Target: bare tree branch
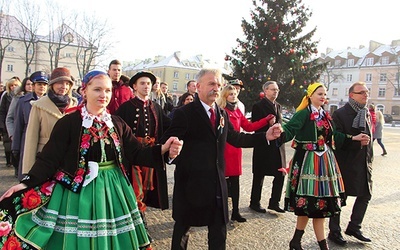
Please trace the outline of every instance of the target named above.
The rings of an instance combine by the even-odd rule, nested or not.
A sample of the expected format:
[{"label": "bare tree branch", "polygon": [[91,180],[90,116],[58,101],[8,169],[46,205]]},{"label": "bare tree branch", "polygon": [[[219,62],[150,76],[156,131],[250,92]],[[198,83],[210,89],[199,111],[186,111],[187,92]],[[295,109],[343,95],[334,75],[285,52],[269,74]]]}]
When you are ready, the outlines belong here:
[{"label": "bare tree branch", "polygon": [[106,20],[97,18],[95,15],[87,13],[83,13],[79,16],[79,20],[75,23],[80,25],[76,25],[74,29],[80,34],[82,34],[86,37],[78,36],[76,37],[78,42],[76,56],[76,62],[79,74],[81,79],[91,68],[98,66],[98,59],[106,54],[109,49],[112,48],[112,43],[109,36],[111,28],[108,25],[108,21]]},{"label": "bare tree branch", "polygon": [[7,14],[9,12],[9,8],[11,1],[12,0],[0,0],[0,78],[1,80],[1,75],[3,63],[5,56],[7,48],[10,46],[13,41],[11,33],[11,20],[9,19],[13,18]]},{"label": "bare tree branch", "polygon": [[20,27],[17,32],[22,41],[24,45],[25,53],[21,57],[25,62],[25,77],[29,76],[29,71],[30,67],[34,60],[36,56],[37,51],[38,33],[39,28],[43,20],[40,15],[40,9],[38,5],[32,3],[32,1],[26,0],[19,0],[19,4],[18,4],[16,9],[17,17],[20,21]]}]

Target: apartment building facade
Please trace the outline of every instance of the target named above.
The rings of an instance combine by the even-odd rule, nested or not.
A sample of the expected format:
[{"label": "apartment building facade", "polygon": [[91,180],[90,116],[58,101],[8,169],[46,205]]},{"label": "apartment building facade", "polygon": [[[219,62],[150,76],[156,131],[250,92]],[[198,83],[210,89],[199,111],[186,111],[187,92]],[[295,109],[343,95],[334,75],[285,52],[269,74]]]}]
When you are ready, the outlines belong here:
[{"label": "apartment building facade", "polygon": [[[66,26],[60,27],[56,30],[52,31],[48,36],[43,36],[35,34],[34,40],[29,37],[30,31],[16,18],[10,15],[0,14],[0,24],[1,28],[0,35],[1,48],[4,48],[4,53],[1,74],[1,81],[4,83],[9,79],[17,75],[21,80],[35,71],[43,71],[49,74],[51,73],[51,56],[49,50],[50,45],[54,53],[52,57],[54,62],[56,55],[58,62],[58,67],[65,67],[69,69],[76,80],[76,85],[80,85],[79,73],[77,65],[77,60],[83,60],[83,56],[77,56],[78,52],[88,48],[82,45],[83,38],[79,36],[76,32]],[[32,58],[27,74],[26,73],[27,58]],[[31,42],[33,45],[27,49],[26,43]]]},{"label": "apartment building facade", "polygon": [[322,54],[319,60],[328,64],[327,70],[321,76],[321,80],[328,88],[328,96],[329,100],[328,109],[332,112],[344,105],[348,100],[348,90],[353,83],[358,81],[365,82],[370,92],[370,103],[374,104],[382,113],[392,115],[394,119],[400,120],[400,84],[399,80],[400,66],[400,40],[394,40],[391,44],[387,45],[370,40],[369,47],[360,46],[359,48],[350,48],[335,51],[327,48],[326,54]]}]

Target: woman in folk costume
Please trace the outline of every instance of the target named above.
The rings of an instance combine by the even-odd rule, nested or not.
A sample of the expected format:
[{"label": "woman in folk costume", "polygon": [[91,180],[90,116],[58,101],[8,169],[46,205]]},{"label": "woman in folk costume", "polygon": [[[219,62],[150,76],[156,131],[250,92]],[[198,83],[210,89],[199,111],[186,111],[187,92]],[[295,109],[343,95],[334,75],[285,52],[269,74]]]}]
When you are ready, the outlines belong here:
[{"label": "woman in folk costume", "polygon": [[290,164],[285,201],[285,208],[287,211],[294,212],[297,216],[296,230],[293,238],[290,242],[290,249],[302,249],[301,244],[301,238],[310,217],[313,219],[313,228],[319,245],[321,249],[328,249],[324,228],[325,218],[330,217],[339,212],[344,204],[341,203],[344,192],[344,187],[342,178],[339,167],[334,156],[335,140],[340,145],[347,140],[370,140],[364,135],[360,134],[356,136],[352,136],[336,132],[332,124],[330,115],[322,108],[326,101],[326,88],[320,83],[312,83],[307,89],[307,93],[290,121],[282,126],[284,133],[282,133],[282,139],[285,143],[293,139],[292,147],[296,150]]},{"label": "woman in folk costume", "polygon": [[149,240],[137,207],[135,196],[126,175],[125,166],[130,166],[135,163],[157,166],[163,161],[162,154],[170,150],[169,157],[174,158],[179,153],[182,143],[175,138],[170,138],[165,144],[144,148],[133,135],[131,130],[121,118],[109,114],[106,107],[110,100],[112,91],[111,81],[106,72],[95,70],[86,74],[82,81],[85,102],[75,110],[57,121],[49,140],[26,177],[18,184],[10,188],[0,199],[0,210],[2,227],[0,245],[1,249],[140,249],[149,248]]},{"label": "woman in folk costume", "polygon": [[[233,146],[227,143],[225,149],[224,154],[226,166],[225,169],[225,173],[227,184],[232,200],[232,211],[231,220],[239,222],[246,222],[246,220],[239,212],[239,192],[240,194],[239,178],[242,173],[242,149]],[[257,121],[252,123],[247,120],[238,107],[238,100],[237,96],[238,94],[236,88],[232,85],[228,84],[222,91],[220,97],[217,101],[217,104],[226,111],[235,130],[240,132],[241,127],[248,132],[252,132],[266,126],[271,119],[276,117],[272,114]]]}]

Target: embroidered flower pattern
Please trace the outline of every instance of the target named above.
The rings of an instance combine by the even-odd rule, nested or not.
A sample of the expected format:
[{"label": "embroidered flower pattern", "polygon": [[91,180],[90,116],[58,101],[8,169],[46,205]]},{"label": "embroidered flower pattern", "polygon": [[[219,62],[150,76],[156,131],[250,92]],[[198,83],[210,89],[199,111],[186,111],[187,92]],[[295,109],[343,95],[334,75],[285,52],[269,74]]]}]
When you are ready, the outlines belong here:
[{"label": "embroidered flower pattern", "polygon": [[304,197],[300,197],[297,199],[296,206],[296,207],[300,208],[306,206],[307,202],[307,201]]},{"label": "embroidered flower pattern", "polygon": [[10,222],[6,221],[4,222],[0,222],[0,235],[1,237],[9,234],[12,228],[12,226]]},{"label": "embroidered flower pattern", "polygon": [[324,210],[326,208],[327,202],[327,201],[322,199],[318,199],[316,203],[315,204],[317,209],[322,210]]},{"label": "embroidered flower pattern", "polygon": [[[85,157],[87,153],[89,148],[96,138],[92,134],[89,127],[82,127],[82,134],[79,153],[80,153],[78,167],[73,177],[63,172],[59,171],[56,175],[56,179],[61,183],[69,188],[72,192],[77,192],[89,171],[86,165],[86,159]],[[108,128],[106,133],[111,137],[114,143],[118,156],[119,164],[125,174],[125,169],[122,163],[122,155],[120,141],[118,136],[110,119],[106,121]],[[82,117],[88,116],[86,109],[83,106],[80,111]],[[109,116],[103,115],[103,119],[105,119]],[[89,125],[93,125],[93,120],[91,119],[92,123]]]},{"label": "embroidered flower pattern", "polygon": [[18,250],[22,250],[23,249],[20,242],[17,237],[13,236],[9,237],[8,237],[7,241],[4,244],[2,249]]},{"label": "embroidered flower pattern", "polygon": [[[12,201],[13,205],[15,209],[15,216],[32,210],[37,208],[41,206],[47,202],[51,195],[53,188],[55,184],[55,181],[48,181],[41,185],[33,188],[28,189],[23,193],[19,196],[14,197]],[[13,228],[14,220],[12,215],[6,210],[0,210],[0,249],[13,249],[11,250],[20,249],[32,250],[36,248],[34,248],[27,243],[22,241],[17,237],[15,235]]]}]

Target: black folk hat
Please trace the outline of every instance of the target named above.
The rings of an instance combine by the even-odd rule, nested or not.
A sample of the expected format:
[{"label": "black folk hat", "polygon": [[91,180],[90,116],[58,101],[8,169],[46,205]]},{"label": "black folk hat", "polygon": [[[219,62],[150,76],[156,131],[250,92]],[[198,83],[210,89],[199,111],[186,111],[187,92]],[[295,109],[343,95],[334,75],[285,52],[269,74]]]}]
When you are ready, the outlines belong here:
[{"label": "black folk hat", "polygon": [[129,86],[133,88],[133,86],[139,78],[143,77],[147,77],[151,79],[152,85],[156,82],[156,78],[155,75],[148,71],[142,71],[138,72],[131,78],[129,82]]}]

